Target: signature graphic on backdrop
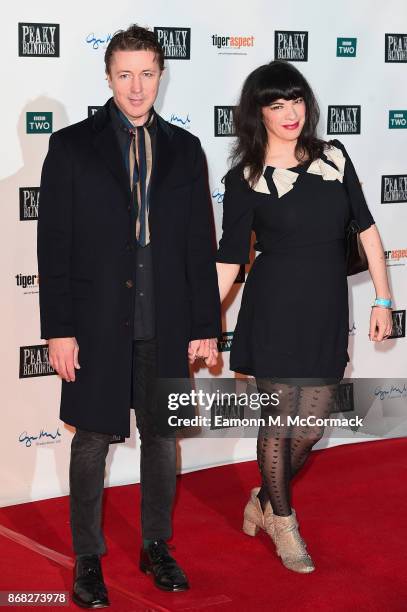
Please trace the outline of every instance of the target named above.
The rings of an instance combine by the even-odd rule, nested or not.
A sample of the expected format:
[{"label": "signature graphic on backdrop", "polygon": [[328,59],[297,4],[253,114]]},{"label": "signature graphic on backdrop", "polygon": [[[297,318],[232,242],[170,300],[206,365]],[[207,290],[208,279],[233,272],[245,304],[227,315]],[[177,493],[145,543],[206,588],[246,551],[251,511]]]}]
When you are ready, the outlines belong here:
[{"label": "signature graphic on backdrop", "polygon": [[185,116],[187,117],[178,116],[174,114],[171,114],[169,121],[171,123],[175,124],[177,123],[181,125],[186,128],[189,127],[190,122],[191,124],[191,120],[189,117],[189,113]]},{"label": "signature graphic on backdrop", "polygon": [[95,50],[97,50],[102,47],[102,48],[106,48],[106,47],[112,38],[113,35],[109,33],[101,37],[96,36],[93,32],[87,35],[85,39],[85,42],[89,44]]},{"label": "signature graphic on backdrop", "polygon": [[402,386],[398,386],[392,385],[388,388],[384,387],[376,387],[374,394],[375,396],[380,398],[380,400],[391,399],[398,399],[403,397],[407,397],[407,388],[405,384]]},{"label": "signature graphic on backdrop", "polygon": [[[26,430],[20,434],[18,441],[23,444],[28,448],[32,446],[32,443],[38,440],[38,444],[47,444],[54,442],[59,442],[58,438],[62,436],[58,427],[54,434],[43,429],[41,429],[38,435],[29,435]],[[44,440],[42,443],[39,440]],[[51,441],[44,441],[46,439]]]},{"label": "signature graphic on backdrop", "polygon": [[212,193],[212,197],[215,201],[215,202],[220,204],[223,203],[224,196],[224,192],[220,192],[218,188],[215,188]]}]

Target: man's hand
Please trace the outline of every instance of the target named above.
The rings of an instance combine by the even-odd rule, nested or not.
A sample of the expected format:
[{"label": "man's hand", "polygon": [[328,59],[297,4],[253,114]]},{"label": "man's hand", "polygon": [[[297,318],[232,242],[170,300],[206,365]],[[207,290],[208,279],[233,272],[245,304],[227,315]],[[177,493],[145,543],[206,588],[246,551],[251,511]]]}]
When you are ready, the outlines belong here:
[{"label": "man's hand", "polygon": [[69,337],[67,338],[53,338],[48,340],[49,350],[49,360],[51,367],[53,367],[61,378],[68,382],[75,382],[75,369],[80,369],[79,361],[78,360],[79,346],[75,337]]},{"label": "man's hand", "polygon": [[190,364],[194,363],[197,358],[200,358],[204,360],[206,365],[209,367],[216,365],[218,357],[217,342],[217,338],[211,338],[209,339],[202,339],[194,340],[190,341],[188,351],[188,356]]}]

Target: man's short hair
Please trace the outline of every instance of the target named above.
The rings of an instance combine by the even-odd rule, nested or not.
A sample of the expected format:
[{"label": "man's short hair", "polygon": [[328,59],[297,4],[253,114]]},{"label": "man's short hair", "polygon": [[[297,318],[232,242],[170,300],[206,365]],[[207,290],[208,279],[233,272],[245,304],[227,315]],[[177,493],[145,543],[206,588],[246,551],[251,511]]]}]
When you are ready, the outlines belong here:
[{"label": "man's short hair", "polygon": [[113,36],[108,45],[104,56],[106,73],[110,75],[110,67],[113,55],[115,51],[128,51],[149,50],[155,53],[157,62],[161,71],[164,71],[164,53],[163,49],[159,43],[154,32],[146,28],[141,27],[136,24],[132,24],[125,30],[118,30]]}]

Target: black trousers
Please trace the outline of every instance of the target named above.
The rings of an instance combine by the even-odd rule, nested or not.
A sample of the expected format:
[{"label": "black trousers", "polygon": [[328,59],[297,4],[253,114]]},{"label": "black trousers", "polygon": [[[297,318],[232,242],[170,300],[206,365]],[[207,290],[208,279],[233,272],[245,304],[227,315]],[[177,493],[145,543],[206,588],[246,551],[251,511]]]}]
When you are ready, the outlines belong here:
[{"label": "black trousers", "polygon": [[[172,534],[171,515],[176,486],[176,442],[175,433],[163,437],[157,433],[150,418],[153,403],[156,399],[156,345],[154,340],[137,340],[133,342],[133,359],[132,404],[136,413],[136,420],[141,442],[141,461],[140,465],[141,483],[141,525],[143,538],[153,540],[170,538]],[[74,551],[76,555],[103,554],[106,550],[104,537],[101,525],[102,519],[102,505],[106,456],[113,437],[107,434],[77,430],[72,441],[70,467],[70,517]]]}]

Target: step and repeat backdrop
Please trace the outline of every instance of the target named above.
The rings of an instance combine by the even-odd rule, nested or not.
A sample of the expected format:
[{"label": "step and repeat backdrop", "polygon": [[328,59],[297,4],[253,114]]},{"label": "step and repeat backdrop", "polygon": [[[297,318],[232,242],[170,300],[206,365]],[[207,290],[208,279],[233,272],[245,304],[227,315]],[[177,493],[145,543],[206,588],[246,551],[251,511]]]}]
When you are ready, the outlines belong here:
[{"label": "step and repeat backdrop", "polygon": [[[71,430],[58,420],[60,382],[48,362],[47,345],[40,338],[38,298],[39,284],[36,257],[36,233],[41,169],[51,133],[92,114],[111,96],[104,74],[103,52],[115,31],[134,23],[153,28],[165,51],[166,67],[155,109],[167,120],[199,136],[207,157],[210,189],[218,240],[221,231],[224,176],[234,135],[233,113],[243,81],[253,68],[277,58],[291,61],[305,74],[316,94],[321,108],[320,137],[341,139],[351,155],[369,205],[381,233],[394,300],[393,337],[377,346],[368,340],[369,315],[374,291],[368,272],[350,278],[349,352],[351,359],[345,375],[352,380],[365,379],[356,394],[348,380],[338,409],[368,413],[372,427],[366,434],[360,428],[341,435],[334,430],[325,435],[317,447],[375,438],[407,435],[406,410],[407,345],[404,332],[407,301],[407,9],[404,0],[390,0],[384,4],[349,0],[339,2],[287,0],[282,4],[273,0],[188,2],[184,0],[146,2],[90,0],[77,6],[43,0],[33,3],[26,1],[8,4],[0,41],[2,61],[2,123],[0,183],[2,217],[1,264],[2,298],[2,427],[0,451],[1,505],[66,494]],[[179,466],[182,471],[255,458],[255,438],[241,435],[238,429],[228,428],[214,436],[195,435],[179,439]],[[239,276],[224,311],[219,366],[213,371],[197,370],[196,378],[235,377],[229,369],[229,354],[242,291],[249,266]],[[133,435],[124,443],[111,446],[107,476],[108,485],[139,481],[139,443],[133,422]]]}]

